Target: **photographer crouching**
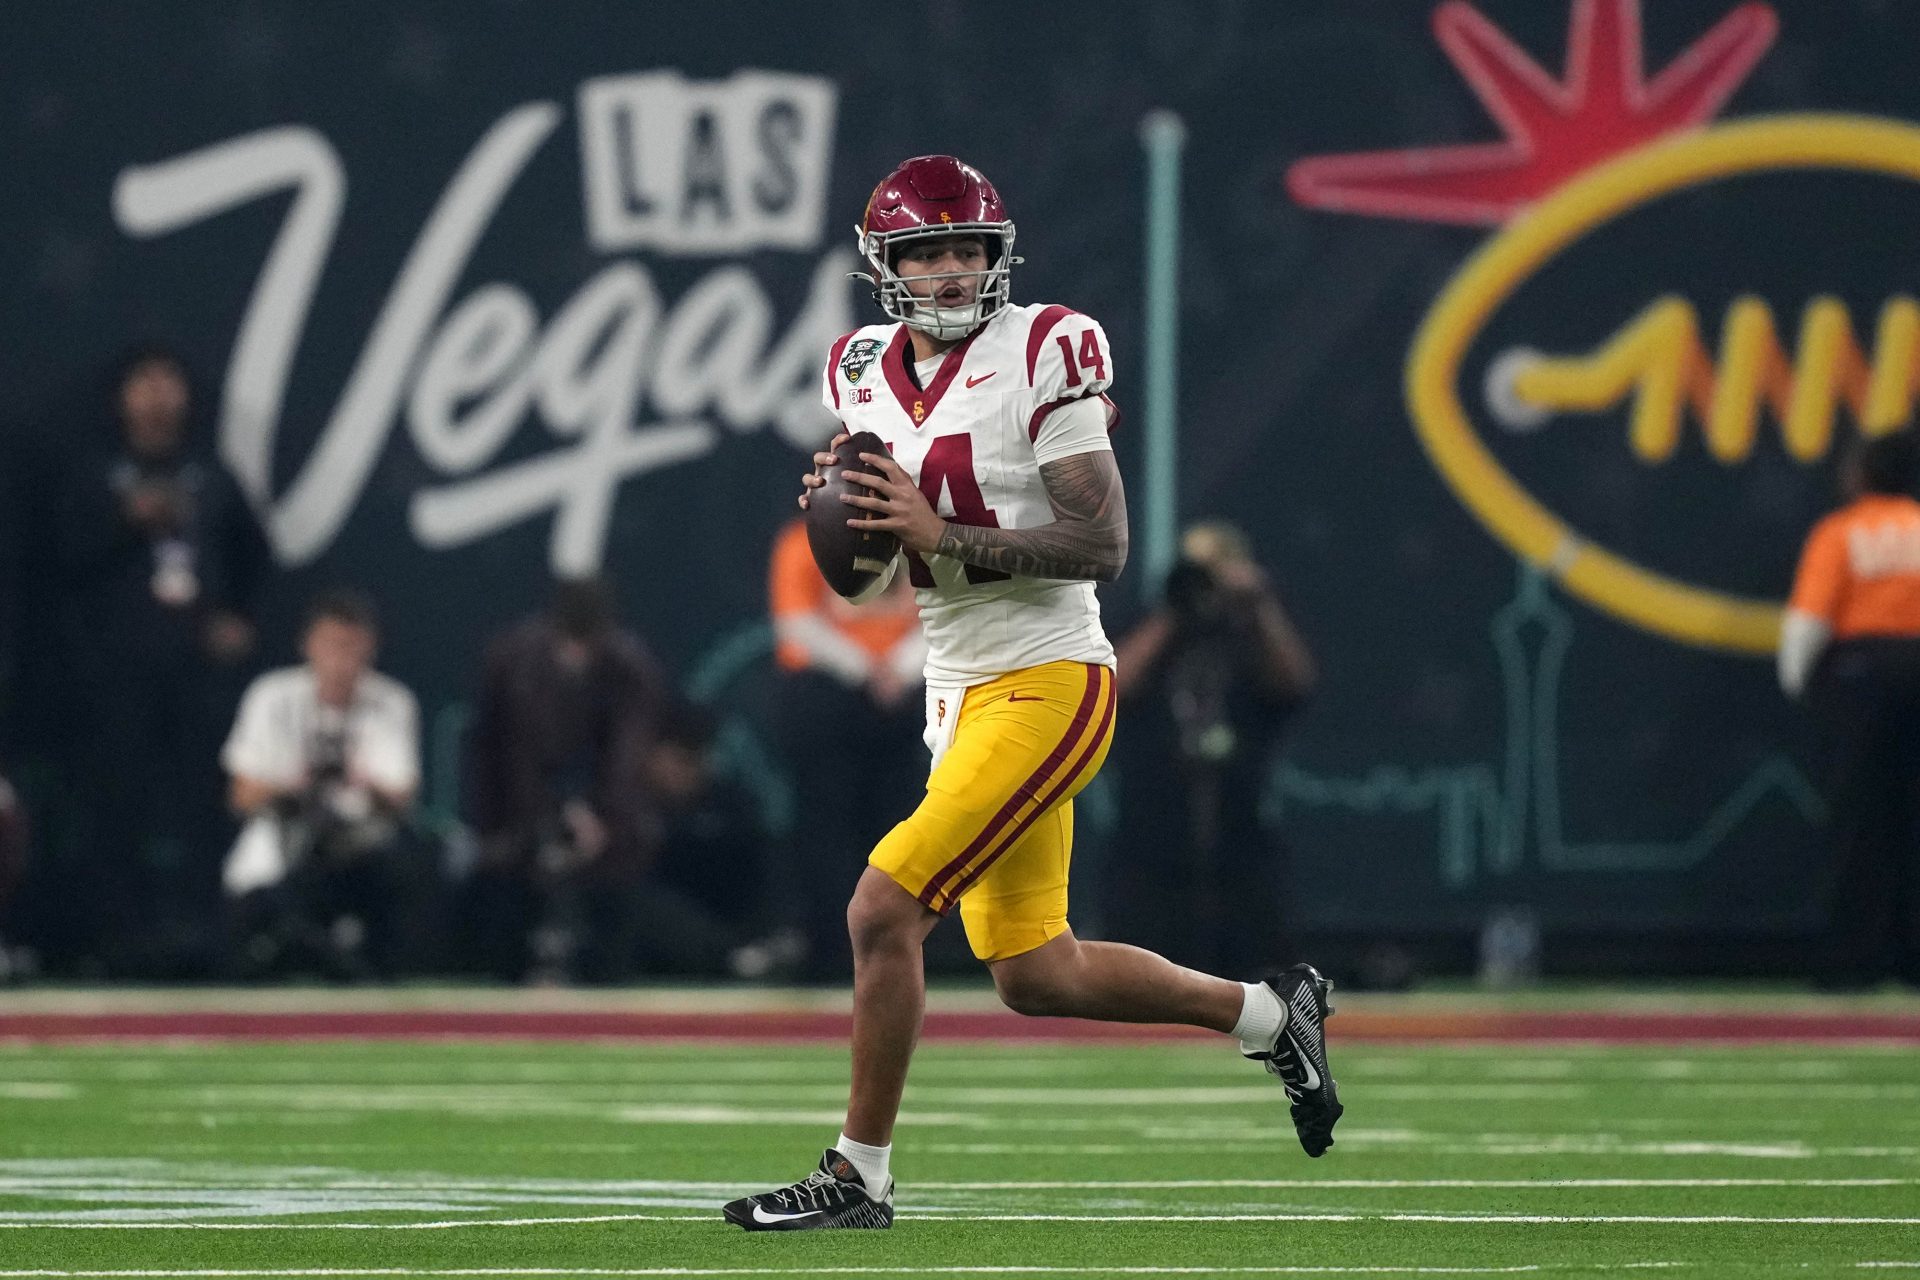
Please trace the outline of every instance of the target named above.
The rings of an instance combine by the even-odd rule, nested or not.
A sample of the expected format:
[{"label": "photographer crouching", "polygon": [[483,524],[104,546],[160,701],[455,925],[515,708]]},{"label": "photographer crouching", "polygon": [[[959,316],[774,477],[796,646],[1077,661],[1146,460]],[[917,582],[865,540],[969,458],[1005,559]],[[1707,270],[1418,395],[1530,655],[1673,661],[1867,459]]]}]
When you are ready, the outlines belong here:
[{"label": "photographer crouching", "polygon": [[1215,972],[1255,974],[1286,958],[1286,855],[1280,840],[1260,820],[1260,798],[1287,721],[1309,695],[1317,678],[1313,658],[1239,529],[1219,521],[1188,528],[1181,541],[1182,558],[1168,574],[1162,604],[1118,645],[1118,685],[1128,728],[1116,747],[1120,766],[1119,833],[1113,852],[1116,930],[1181,963]]},{"label": "photographer crouching", "polygon": [[379,637],[372,603],[356,592],[322,594],[310,605],[302,643],[305,664],[266,673],[248,687],[221,760],[230,777],[229,804],[246,824],[225,865],[222,880],[232,907],[235,976],[250,979],[312,975],[344,982],[392,976],[404,934],[418,925],[405,917],[416,880],[405,854],[405,824],[419,784],[418,710],[414,696],[400,683],[371,669]]}]

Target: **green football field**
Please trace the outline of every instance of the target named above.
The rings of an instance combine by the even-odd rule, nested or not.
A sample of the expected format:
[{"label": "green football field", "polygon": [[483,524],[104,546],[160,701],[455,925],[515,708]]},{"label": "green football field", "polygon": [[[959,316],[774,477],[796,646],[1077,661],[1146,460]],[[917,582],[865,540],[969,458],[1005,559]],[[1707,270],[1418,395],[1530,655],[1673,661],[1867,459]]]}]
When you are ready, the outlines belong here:
[{"label": "green football field", "polygon": [[1347,1114],[1328,1157],[1311,1162],[1296,1147],[1280,1091],[1222,1044],[1198,1041],[1123,1046],[942,1041],[922,1048],[896,1147],[899,1222],[891,1233],[744,1234],[718,1220],[721,1200],[803,1175],[836,1131],[844,1098],[844,1051],[836,1047],[624,1042],[0,1043],[0,1276],[655,1275],[765,1276],[1463,1274],[1812,1276],[1920,1272],[1920,1051],[1904,1046],[1620,1047],[1584,1045],[1335,1045]]}]

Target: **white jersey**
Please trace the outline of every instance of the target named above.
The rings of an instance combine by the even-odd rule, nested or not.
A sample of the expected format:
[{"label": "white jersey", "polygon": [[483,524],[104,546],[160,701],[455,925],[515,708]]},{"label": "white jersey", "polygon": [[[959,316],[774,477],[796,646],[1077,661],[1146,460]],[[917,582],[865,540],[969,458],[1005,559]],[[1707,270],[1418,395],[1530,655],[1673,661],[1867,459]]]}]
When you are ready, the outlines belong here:
[{"label": "white jersey", "polygon": [[[912,348],[906,326],[897,323],[864,327],[835,341],[825,370],[824,401],[850,432],[874,431],[942,516],[961,524],[1014,529],[1050,524],[1056,519],[1039,473],[1041,464],[1111,446],[1106,436],[1118,414],[1105,393],[1111,382],[1112,356],[1099,324],[1062,306],[1008,306],[945,354],[936,372],[921,385],[911,372]],[[927,685],[953,688],[982,683],[1012,671],[1060,660],[1114,666],[1114,651],[1102,627],[1093,582],[1015,577],[935,555],[907,558],[928,646]]]},{"label": "white jersey", "polygon": [[[259,676],[247,689],[220,760],[228,773],[277,788],[303,787],[322,756],[336,757],[377,786],[393,791],[415,791],[420,781],[418,707],[413,694],[400,683],[377,672],[365,672],[357,682],[350,705],[342,710],[321,704],[312,670],[303,665],[275,670]],[[223,865],[222,882],[229,895],[237,896],[280,883],[291,868],[288,844],[279,821],[269,809],[253,816],[246,824]]]},{"label": "white jersey", "polygon": [[412,791],[420,782],[418,707],[414,696],[404,685],[378,672],[365,672],[355,686],[351,705],[342,711],[321,704],[311,670],[304,665],[270,671],[256,678],[244,693],[236,719],[222,752],[221,763],[228,773],[276,787],[298,787],[308,779],[326,738],[337,738],[346,763],[378,786],[394,791]]}]

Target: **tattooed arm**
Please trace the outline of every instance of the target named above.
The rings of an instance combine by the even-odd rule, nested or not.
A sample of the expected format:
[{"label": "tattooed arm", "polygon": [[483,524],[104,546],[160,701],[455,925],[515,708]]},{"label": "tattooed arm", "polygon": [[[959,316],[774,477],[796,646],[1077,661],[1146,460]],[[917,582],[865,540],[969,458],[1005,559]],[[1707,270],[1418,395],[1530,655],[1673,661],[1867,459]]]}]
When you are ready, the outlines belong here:
[{"label": "tattooed arm", "polygon": [[1112,451],[1092,450],[1041,465],[1040,473],[1056,518],[1052,523],[1027,529],[1002,529],[958,524],[942,519],[899,465],[883,455],[860,454],[871,472],[846,471],[847,478],[868,488],[869,494],[844,494],[841,500],[863,511],[848,513],[852,527],[892,530],[908,551],[941,555],[1019,576],[1055,579],[1110,581],[1118,576],[1127,558],[1128,530],[1124,491]]},{"label": "tattooed arm", "polygon": [[934,551],[969,563],[1023,577],[1107,581],[1118,578],[1128,554],[1128,526],[1124,490],[1113,452],[1099,449],[1042,465],[1040,471],[1055,517],[1054,523],[1025,529],[1003,529],[948,523]]}]

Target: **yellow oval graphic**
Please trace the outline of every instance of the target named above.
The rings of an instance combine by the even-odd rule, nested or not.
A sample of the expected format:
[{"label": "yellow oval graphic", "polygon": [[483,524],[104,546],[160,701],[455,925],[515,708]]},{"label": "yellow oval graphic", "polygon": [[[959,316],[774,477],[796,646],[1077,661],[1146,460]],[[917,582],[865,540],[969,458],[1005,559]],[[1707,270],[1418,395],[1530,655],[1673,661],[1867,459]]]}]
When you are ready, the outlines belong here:
[{"label": "yellow oval graphic", "polygon": [[1634,625],[1685,643],[1749,653],[1773,653],[1778,643],[1780,603],[1725,593],[1659,574],[1587,541],[1529,494],[1484,446],[1460,402],[1456,384],[1466,351],[1494,311],[1538,268],[1591,228],[1668,192],[1714,179],[1774,169],[1838,169],[1882,174],[1920,182],[1920,128],[1879,118],[1832,114],[1794,114],[1716,126],[1625,154],[1575,180],[1523,215],[1482,247],[1442,293],[1422,324],[1408,357],[1405,398],[1419,439],[1442,476],[1467,508],[1507,547],[1555,576],[1573,595]]}]

